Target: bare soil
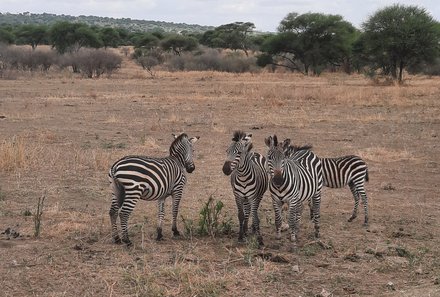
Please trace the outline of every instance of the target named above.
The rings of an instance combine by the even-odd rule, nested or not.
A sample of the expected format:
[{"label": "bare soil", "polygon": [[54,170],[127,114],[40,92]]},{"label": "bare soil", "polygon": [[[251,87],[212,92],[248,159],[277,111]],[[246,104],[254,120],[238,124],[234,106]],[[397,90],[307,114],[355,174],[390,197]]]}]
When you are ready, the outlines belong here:
[{"label": "bare soil", "polygon": [[[440,200],[439,174],[440,170],[440,78],[410,77],[403,86],[372,84],[362,76],[333,74],[311,77],[285,73],[231,74],[205,72],[179,73],[157,72],[154,80],[127,61],[123,68],[111,78],[85,79],[66,73],[51,73],[47,75],[23,75],[0,82],[0,230],[6,234],[0,235],[0,296],[349,296],[440,296]],[[233,131],[239,129],[253,133],[254,150],[266,154],[264,138],[275,133],[281,138],[290,138],[297,144],[312,144],[317,155],[328,157],[357,154],[368,162],[370,182],[366,185],[370,210],[370,227],[364,228],[362,207],[357,220],[348,223],[354,203],[349,189],[323,189],[321,210],[321,241],[313,240],[313,227],[305,214],[302,220],[299,249],[291,253],[287,232],[280,241],[276,240],[270,195],[266,193],[259,211],[265,247],[257,249],[250,242],[238,243],[236,209],[228,178],[221,171]],[[130,235],[135,246],[129,248],[111,243],[108,209],[111,203],[106,171],[115,160],[127,154],[165,156],[172,140],[171,134],[179,132],[201,137],[196,144],[195,171],[189,176],[180,207],[178,227],[183,235],[179,238],[172,237],[170,204],[168,200],[163,242],[155,242],[157,206],[154,202],[139,202],[130,220]],[[210,196],[225,204],[221,218],[225,223],[231,218],[232,233],[213,237],[187,233],[191,221],[197,226],[200,211]],[[34,217],[40,197],[45,197],[39,237],[35,237]]]}]

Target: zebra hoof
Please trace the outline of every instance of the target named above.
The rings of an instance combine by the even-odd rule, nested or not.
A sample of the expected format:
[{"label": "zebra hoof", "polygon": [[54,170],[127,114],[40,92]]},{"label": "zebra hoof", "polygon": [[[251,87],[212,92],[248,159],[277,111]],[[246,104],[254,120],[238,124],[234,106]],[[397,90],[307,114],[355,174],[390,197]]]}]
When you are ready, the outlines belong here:
[{"label": "zebra hoof", "polygon": [[112,242],[115,244],[122,244],[122,241],[120,237],[118,236],[115,237],[114,236]]},{"label": "zebra hoof", "polygon": [[181,235],[179,231],[177,230],[173,230],[173,234],[175,237],[179,237]]},{"label": "zebra hoof", "polygon": [[348,221],[348,222],[352,222],[356,217],[357,216],[353,216],[349,218]]},{"label": "zebra hoof", "polygon": [[156,241],[163,241],[164,239],[163,240],[163,235],[162,234],[158,234],[156,238]]},{"label": "zebra hoof", "polygon": [[122,242],[126,244],[127,247],[129,247],[133,246],[133,243],[128,239],[123,239]]}]

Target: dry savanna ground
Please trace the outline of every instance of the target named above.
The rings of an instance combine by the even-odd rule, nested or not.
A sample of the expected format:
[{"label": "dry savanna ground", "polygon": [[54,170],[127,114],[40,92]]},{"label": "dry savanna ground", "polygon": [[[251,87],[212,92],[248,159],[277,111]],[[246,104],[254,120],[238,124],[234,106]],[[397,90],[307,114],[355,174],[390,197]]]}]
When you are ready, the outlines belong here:
[{"label": "dry savanna ground", "polygon": [[[318,78],[285,73],[233,74],[206,72],[180,73],[157,72],[154,79],[127,60],[121,70],[110,78],[84,79],[71,74],[54,72],[46,75],[18,75],[12,79],[0,80],[0,232],[0,296],[350,296],[440,296],[440,207],[439,203],[440,78],[410,77],[403,86],[373,84],[362,76],[334,74],[325,74]],[[236,209],[228,179],[221,171],[227,147],[236,128],[253,133],[254,149],[265,154],[264,138],[274,133],[283,138],[290,137],[297,144],[312,144],[317,155],[332,157],[350,154],[360,155],[368,163],[370,180],[366,185],[370,209],[370,227],[364,228],[362,207],[355,222],[347,223],[354,204],[349,189],[323,189],[321,209],[321,240],[313,240],[313,227],[305,215],[302,220],[299,248],[291,253],[287,232],[279,242],[275,238],[271,197],[266,193],[259,211],[265,246],[257,250],[251,238],[246,243],[238,243]],[[178,225],[182,235],[179,239],[172,236],[170,204],[168,200],[163,242],[155,242],[157,206],[154,202],[139,202],[130,220],[130,236],[135,245],[130,249],[111,242],[108,212],[110,203],[107,170],[116,159],[129,154],[165,156],[175,132],[184,132],[201,138],[196,144],[195,170],[189,177],[180,206]],[[197,233],[201,210],[210,197],[225,204],[217,220],[233,232],[203,237]],[[42,208],[37,207],[41,197],[45,197]]]}]

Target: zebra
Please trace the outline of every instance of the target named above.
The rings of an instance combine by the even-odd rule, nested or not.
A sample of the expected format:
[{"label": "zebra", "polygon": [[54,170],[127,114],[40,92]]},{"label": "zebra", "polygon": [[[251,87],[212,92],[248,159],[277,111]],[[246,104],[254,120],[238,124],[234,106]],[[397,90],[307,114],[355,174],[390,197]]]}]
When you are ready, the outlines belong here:
[{"label": "zebra", "polygon": [[[354,208],[351,216],[348,220],[348,222],[352,222],[357,217],[358,211],[359,200],[362,199],[365,214],[363,226],[368,226],[369,219],[368,214],[368,200],[365,188],[365,181],[369,182],[368,169],[366,163],[359,156],[353,155],[348,155],[346,156],[331,158],[321,158],[324,186],[331,188],[342,188],[348,185],[354,198]],[[285,151],[286,155],[293,157],[296,153],[297,147],[290,145],[290,140],[287,139],[284,144]]]},{"label": "zebra", "polygon": [[[168,196],[172,195],[172,229],[174,236],[179,236],[180,234],[177,228],[176,221],[180,201],[182,196],[183,188],[186,182],[185,170],[189,173],[193,172],[195,168],[193,161],[193,145],[200,137],[190,137],[184,133],[177,136],[173,134],[174,138],[169,150],[169,156],[163,158],[159,158],[142,156],[127,156],[115,162],[111,167],[108,175],[112,190],[112,199],[109,213],[111,222],[112,232],[112,238],[114,243],[124,243],[128,246],[133,245],[129,239],[127,228],[128,220],[139,199],[150,201],[158,200],[158,213],[157,240],[163,239],[162,230],[162,225],[164,217],[164,208],[165,200]],[[117,225],[117,218],[119,215],[122,232],[122,240],[119,236]]]},{"label": "zebra", "polygon": [[303,208],[303,202],[309,199],[315,231],[315,238],[319,238],[321,190],[323,185],[322,168],[320,159],[310,150],[310,146],[297,148],[300,153],[296,158],[289,158],[285,155],[282,143],[279,143],[276,135],[265,138],[265,142],[269,149],[267,155],[268,170],[270,177],[269,189],[271,194],[273,206],[275,214],[276,238],[280,240],[282,223],[281,212],[281,208],[284,203],[288,204],[289,217],[288,221],[291,232],[291,240],[295,249],[298,241],[299,225]]},{"label": "zebra", "polygon": [[227,157],[223,167],[223,173],[226,175],[231,175],[231,184],[235,199],[238,211],[239,229],[238,241],[242,241],[247,234],[249,216],[252,215],[252,231],[257,237],[258,244],[263,246],[263,241],[260,232],[258,212],[259,205],[268,187],[268,178],[266,170],[266,161],[265,157],[258,153],[252,151],[253,146],[252,142],[252,134],[241,131],[235,131],[233,134],[232,142],[226,151]]}]

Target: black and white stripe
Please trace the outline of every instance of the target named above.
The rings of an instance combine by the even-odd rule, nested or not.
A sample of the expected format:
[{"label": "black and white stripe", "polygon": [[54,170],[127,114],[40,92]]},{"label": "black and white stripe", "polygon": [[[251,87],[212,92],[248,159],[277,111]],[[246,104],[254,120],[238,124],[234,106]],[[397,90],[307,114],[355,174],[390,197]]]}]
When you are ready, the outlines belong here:
[{"label": "black and white stripe", "polygon": [[[193,145],[200,137],[189,137],[185,133],[178,136],[174,136],[175,138],[169,149],[169,156],[162,158],[156,158],[141,156],[127,156],[114,163],[109,172],[109,179],[112,189],[112,201],[109,213],[111,221],[113,242],[118,243],[123,242],[130,246],[132,244],[128,237],[127,226],[129,217],[139,199],[151,201],[158,200],[158,213],[157,240],[162,239],[162,225],[164,217],[164,206],[165,200],[168,196],[172,195],[172,230],[175,235],[179,235],[176,223],[179,205],[182,195],[183,188],[186,181],[185,170],[190,174],[195,168],[193,161]],[[117,225],[117,219],[119,213],[122,232],[122,241],[119,235]]]},{"label": "black and white stripe", "polygon": [[285,155],[283,144],[278,142],[276,134],[265,139],[265,143],[269,148],[267,155],[267,160],[270,177],[269,189],[271,194],[275,215],[275,221],[277,238],[281,238],[281,227],[282,223],[281,208],[285,202],[288,206],[289,217],[288,221],[291,232],[291,239],[295,247],[298,240],[299,225],[303,208],[304,201],[309,201],[311,208],[311,212],[315,229],[315,237],[319,238],[321,190],[323,185],[322,172],[322,167],[320,159],[310,150],[310,146],[299,148],[295,158],[290,158]]},{"label": "black and white stripe", "polygon": [[266,171],[266,164],[265,157],[257,153],[252,151],[252,144],[251,140],[252,134],[239,131],[234,131],[232,142],[226,151],[227,157],[223,167],[223,173],[226,175],[231,175],[231,184],[235,199],[238,211],[239,227],[239,236],[238,240],[242,241],[247,234],[249,216],[252,215],[252,231],[257,237],[258,242],[261,246],[263,242],[260,232],[258,210],[262,198],[268,187],[268,177]]},{"label": "black and white stripe", "polygon": [[[331,188],[342,188],[348,185],[352,193],[354,200],[354,207],[352,215],[348,220],[350,222],[356,218],[358,213],[359,200],[362,199],[365,214],[364,221],[364,225],[367,226],[369,221],[368,212],[368,200],[365,188],[365,181],[369,181],[367,164],[358,156],[350,155],[336,158],[321,158],[324,186]],[[290,140],[286,140],[283,145],[284,146],[285,154],[291,158],[296,158],[300,153],[297,146],[290,145]]]}]

